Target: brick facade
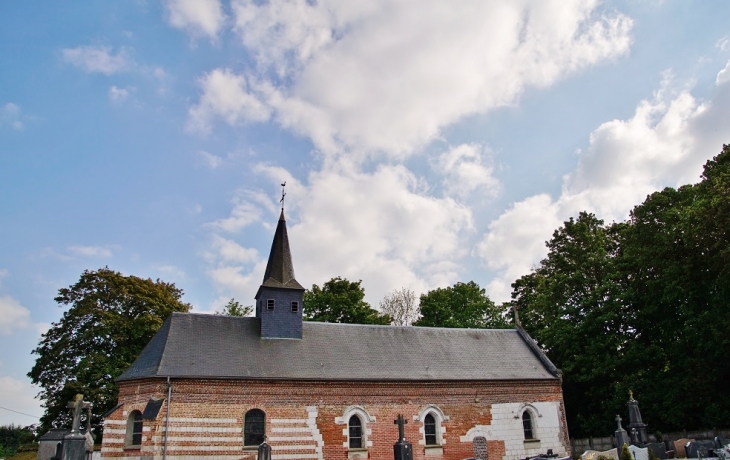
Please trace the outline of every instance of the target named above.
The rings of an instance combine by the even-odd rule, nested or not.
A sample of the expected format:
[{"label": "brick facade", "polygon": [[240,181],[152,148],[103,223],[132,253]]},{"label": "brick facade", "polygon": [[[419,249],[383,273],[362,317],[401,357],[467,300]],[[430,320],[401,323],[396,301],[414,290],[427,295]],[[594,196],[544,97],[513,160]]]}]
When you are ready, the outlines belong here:
[{"label": "brick facade", "polygon": [[[406,439],[413,444],[414,459],[466,459],[474,456],[473,445],[475,437],[486,437],[489,460],[515,460],[552,449],[556,454],[567,455],[569,444],[559,380],[485,381],[469,382],[341,382],[173,379],[167,450],[168,460],[207,459],[256,459],[256,447],[244,448],[242,435],[245,412],[256,407],[266,413],[266,431],[274,459],[343,459],[354,458],[391,459],[399,431],[393,422],[400,413],[408,420],[405,430]],[[167,384],[162,378],[120,382],[119,403],[123,405],[106,419],[102,450],[103,458],[162,459],[168,406],[166,402],[155,419],[144,421],[142,446],[138,449],[125,448],[127,419],[133,410],[143,411],[149,399],[167,398]],[[367,449],[353,450],[348,449],[347,419],[354,412],[366,418],[363,428]],[[425,446],[423,418],[429,411],[437,417],[439,446]],[[526,409],[532,412],[537,439],[525,443],[521,415]]]}]

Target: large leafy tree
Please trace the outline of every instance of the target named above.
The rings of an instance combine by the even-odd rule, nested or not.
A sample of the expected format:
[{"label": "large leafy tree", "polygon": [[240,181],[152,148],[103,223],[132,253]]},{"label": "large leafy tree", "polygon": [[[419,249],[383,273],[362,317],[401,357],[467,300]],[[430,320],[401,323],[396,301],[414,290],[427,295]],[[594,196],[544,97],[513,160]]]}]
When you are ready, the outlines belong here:
[{"label": "large leafy tree", "polygon": [[434,289],[420,296],[420,309],[421,317],[418,321],[414,322],[414,326],[424,326],[454,328],[505,328],[509,327],[502,310],[491,301],[483,288],[473,281],[467,283],[457,282],[454,286]]},{"label": "large leafy tree", "polygon": [[563,387],[569,425],[573,434],[578,436],[609,432],[613,418],[605,416],[613,410],[617,396],[613,383],[617,376],[618,356],[627,339],[627,331],[624,326],[625,312],[619,297],[620,285],[615,262],[618,251],[618,237],[621,225],[606,226],[603,221],[588,213],[581,213],[577,219],[572,218],[554,232],[552,238],[546,243],[549,250],[548,255],[533,272],[517,280],[513,285],[512,306],[518,308],[525,329],[537,340],[549,357],[564,373]]},{"label": "large leafy tree", "polygon": [[171,283],[123,275],[107,268],[94,271],[84,271],[76,284],[60,290],[55,300],[61,307],[68,307],[59,322],[54,323],[41,339],[33,353],[37,355],[36,363],[28,374],[34,384],[40,386],[39,398],[43,401],[45,412],[41,419],[40,433],[56,427],[70,427],[71,419],[66,404],[77,394],[83,394],[85,399],[92,403],[92,425],[98,433],[100,416],[116,404],[118,391],[114,381],[136,358],[143,348],[172,312],[186,312],[192,307],[180,300],[184,292]]},{"label": "large leafy tree", "polygon": [[365,294],[360,281],[353,282],[340,277],[336,277],[324,283],[322,287],[315,285],[304,293],[304,319],[310,321],[361,324],[376,324],[385,325],[390,324],[391,320],[390,316],[381,314],[364,301]]}]

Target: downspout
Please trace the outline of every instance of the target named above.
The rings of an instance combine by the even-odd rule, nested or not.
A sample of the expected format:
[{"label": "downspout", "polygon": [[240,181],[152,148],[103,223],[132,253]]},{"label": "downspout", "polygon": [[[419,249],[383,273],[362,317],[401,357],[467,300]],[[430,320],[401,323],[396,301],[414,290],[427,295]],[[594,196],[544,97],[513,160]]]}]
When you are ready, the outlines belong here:
[{"label": "downspout", "polygon": [[163,448],[163,460],[166,460],[167,445],[168,441],[169,423],[170,414],[171,406],[171,392],[172,388],[169,375],[167,378],[167,406],[165,426],[165,432]]}]

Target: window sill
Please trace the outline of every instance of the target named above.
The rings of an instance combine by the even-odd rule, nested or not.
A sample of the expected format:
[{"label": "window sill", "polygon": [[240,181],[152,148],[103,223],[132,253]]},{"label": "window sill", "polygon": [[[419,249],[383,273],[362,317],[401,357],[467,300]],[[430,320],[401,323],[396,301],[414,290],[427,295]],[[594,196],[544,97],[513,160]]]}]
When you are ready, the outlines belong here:
[{"label": "window sill", "polygon": [[440,445],[428,445],[424,446],[425,456],[429,457],[430,456],[443,456],[443,447]]},{"label": "window sill", "polygon": [[368,457],[368,449],[366,448],[348,448],[348,459],[367,459]]},{"label": "window sill", "polygon": [[525,448],[529,449],[533,449],[540,448],[540,439],[531,439],[527,440],[524,440],[524,444]]},{"label": "window sill", "polygon": [[124,450],[141,450],[141,445],[129,445],[124,447]]}]

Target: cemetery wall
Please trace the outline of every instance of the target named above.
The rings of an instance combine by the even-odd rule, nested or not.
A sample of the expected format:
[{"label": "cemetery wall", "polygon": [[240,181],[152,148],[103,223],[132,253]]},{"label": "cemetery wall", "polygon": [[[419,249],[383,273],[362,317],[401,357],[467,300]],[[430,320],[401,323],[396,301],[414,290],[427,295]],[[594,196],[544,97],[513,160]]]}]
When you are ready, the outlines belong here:
[{"label": "cemetery wall", "polygon": [[[256,459],[256,448],[243,448],[242,434],[244,415],[250,409],[262,409],[266,415],[266,431],[275,459],[335,459],[360,458],[383,459],[393,458],[393,445],[397,440],[398,429],[394,422],[399,413],[406,417],[405,436],[413,445],[414,460],[436,459],[453,460],[474,457],[474,438],[484,436],[487,440],[488,459],[493,460],[513,460],[546,452],[548,448],[561,455],[567,455],[569,443],[560,383],[556,380],[537,381],[384,383],[380,382],[315,382],[187,379],[172,381],[172,399],[167,450],[167,460],[208,459]],[[102,450],[103,458],[162,458],[167,403],[163,405],[155,420],[144,421],[142,449],[125,449],[126,420],[132,410],[142,411],[150,398],[166,398],[167,388],[164,380],[148,380],[120,383],[119,403],[124,405],[106,419]],[[349,450],[347,440],[347,422],[353,413],[365,420],[364,433],[366,450]],[[440,446],[425,447],[423,419],[429,411],[436,416]],[[525,442],[520,411],[533,410],[538,441]]]}]

